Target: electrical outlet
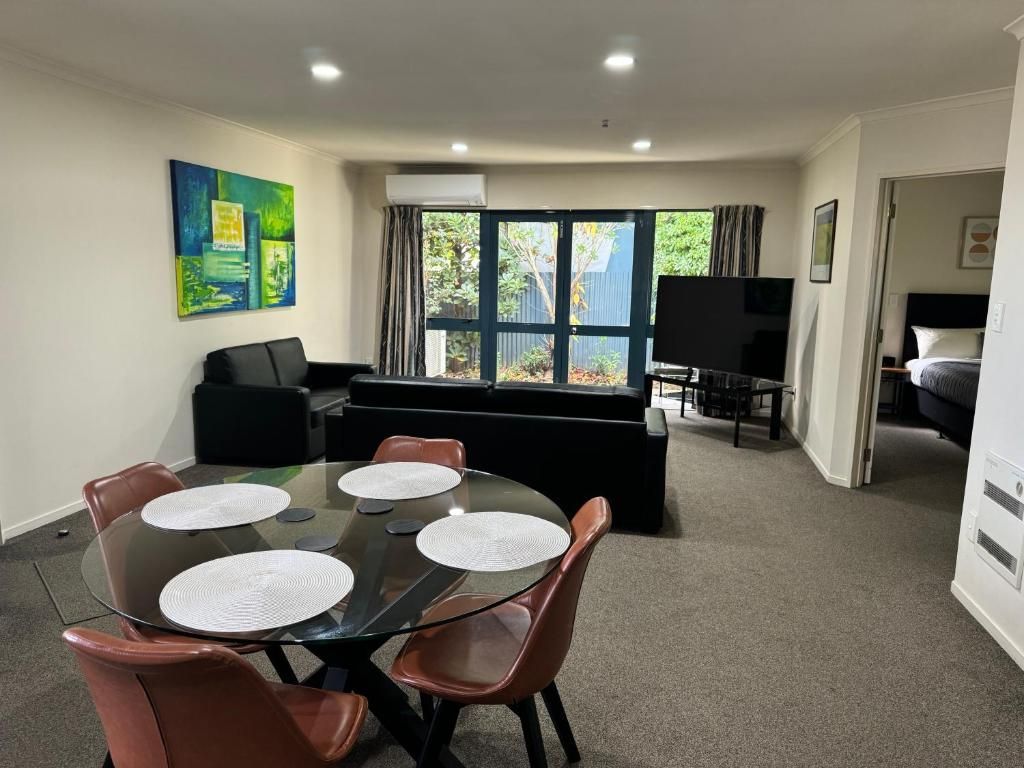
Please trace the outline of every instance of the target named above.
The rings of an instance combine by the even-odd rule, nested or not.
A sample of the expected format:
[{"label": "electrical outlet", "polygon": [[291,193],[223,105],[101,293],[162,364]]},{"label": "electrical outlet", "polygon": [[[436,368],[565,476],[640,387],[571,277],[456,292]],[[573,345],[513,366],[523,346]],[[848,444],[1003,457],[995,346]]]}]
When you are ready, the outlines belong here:
[{"label": "electrical outlet", "polygon": [[1003,332],[1003,328],[1005,309],[1005,302],[998,302],[993,305],[989,327],[992,332],[999,333]]}]

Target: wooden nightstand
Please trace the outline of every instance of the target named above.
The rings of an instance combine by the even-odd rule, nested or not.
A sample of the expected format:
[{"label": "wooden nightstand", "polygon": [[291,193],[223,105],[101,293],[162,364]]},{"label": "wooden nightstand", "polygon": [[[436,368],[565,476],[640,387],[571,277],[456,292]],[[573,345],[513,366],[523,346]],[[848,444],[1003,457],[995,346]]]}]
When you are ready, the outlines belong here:
[{"label": "wooden nightstand", "polygon": [[904,386],[910,378],[910,370],[902,367],[881,367],[881,384],[889,383],[893,385],[893,400],[887,403],[880,401],[878,406],[880,411],[884,408],[890,413],[900,417],[902,410]]}]

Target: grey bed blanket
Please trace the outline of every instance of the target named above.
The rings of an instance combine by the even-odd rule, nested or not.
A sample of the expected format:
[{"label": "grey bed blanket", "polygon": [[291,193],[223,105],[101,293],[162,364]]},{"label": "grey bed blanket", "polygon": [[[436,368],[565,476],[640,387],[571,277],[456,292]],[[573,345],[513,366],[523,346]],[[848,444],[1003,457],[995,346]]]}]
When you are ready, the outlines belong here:
[{"label": "grey bed blanket", "polygon": [[941,398],[972,411],[975,411],[980,370],[980,365],[976,363],[945,361],[931,364],[921,372],[920,387]]}]

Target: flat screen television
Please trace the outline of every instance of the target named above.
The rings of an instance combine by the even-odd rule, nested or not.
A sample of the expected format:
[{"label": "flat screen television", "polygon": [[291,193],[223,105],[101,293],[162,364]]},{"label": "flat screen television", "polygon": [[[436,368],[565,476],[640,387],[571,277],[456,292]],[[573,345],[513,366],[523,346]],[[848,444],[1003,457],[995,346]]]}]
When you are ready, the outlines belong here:
[{"label": "flat screen television", "polygon": [[658,362],[782,381],[784,379],[793,288],[793,278],[680,277],[660,276],[658,282],[654,338],[652,359]]}]

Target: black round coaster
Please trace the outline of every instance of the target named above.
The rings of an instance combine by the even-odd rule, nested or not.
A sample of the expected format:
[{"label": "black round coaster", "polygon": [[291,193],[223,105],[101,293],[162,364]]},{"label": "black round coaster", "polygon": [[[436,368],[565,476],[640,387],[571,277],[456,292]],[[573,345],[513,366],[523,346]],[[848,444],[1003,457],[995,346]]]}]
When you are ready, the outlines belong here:
[{"label": "black round coaster", "polygon": [[278,522],[286,523],[287,522],[300,522],[310,519],[316,515],[316,511],[310,508],[295,507],[288,508],[278,513],[275,517]]},{"label": "black round coaster", "polygon": [[385,525],[385,529],[389,534],[398,535],[408,535],[416,533],[423,529],[426,525],[422,521],[413,519],[399,519],[391,521]]},{"label": "black round coaster", "polygon": [[373,515],[386,513],[394,510],[394,505],[391,501],[376,499],[364,499],[358,504],[356,508],[359,513],[367,515]]},{"label": "black round coaster", "polygon": [[316,552],[320,552],[332,549],[338,544],[338,538],[324,535],[311,535],[300,538],[294,543],[295,549]]}]

